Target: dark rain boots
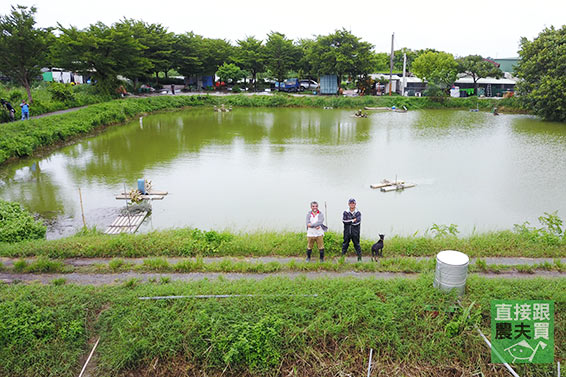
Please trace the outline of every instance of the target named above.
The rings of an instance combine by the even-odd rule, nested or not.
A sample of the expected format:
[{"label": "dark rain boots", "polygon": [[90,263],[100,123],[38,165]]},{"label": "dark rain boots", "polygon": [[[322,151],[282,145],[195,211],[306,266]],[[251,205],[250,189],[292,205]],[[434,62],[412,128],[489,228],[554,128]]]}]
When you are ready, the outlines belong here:
[{"label": "dark rain boots", "polygon": [[361,250],[356,252],[357,254],[357,261],[359,262],[363,261],[362,260]]},{"label": "dark rain boots", "polygon": [[311,259],[312,249],[307,249],[307,256],[306,261],[309,262],[310,262]]},{"label": "dark rain boots", "polygon": [[324,262],[324,249],[320,249],[319,252],[320,258],[320,262]]}]

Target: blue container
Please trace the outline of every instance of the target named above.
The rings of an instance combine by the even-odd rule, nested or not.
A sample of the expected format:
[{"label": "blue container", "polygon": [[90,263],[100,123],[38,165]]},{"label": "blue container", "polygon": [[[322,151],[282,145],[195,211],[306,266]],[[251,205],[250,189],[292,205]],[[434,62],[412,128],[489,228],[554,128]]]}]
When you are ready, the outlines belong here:
[{"label": "blue container", "polygon": [[138,185],[138,191],[145,195],[146,194],[145,187],[145,179],[138,179],[137,183]]}]

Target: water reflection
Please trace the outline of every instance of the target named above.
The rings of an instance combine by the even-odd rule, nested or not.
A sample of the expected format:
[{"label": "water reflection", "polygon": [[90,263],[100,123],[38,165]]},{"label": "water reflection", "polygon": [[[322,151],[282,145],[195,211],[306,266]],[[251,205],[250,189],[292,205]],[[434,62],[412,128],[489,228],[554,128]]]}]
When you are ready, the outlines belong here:
[{"label": "water reflection", "polygon": [[28,209],[40,214],[47,219],[54,219],[66,211],[73,211],[72,203],[66,203],[60,192],[57,178],[51,170],[43,171],[41,165],[48,165],[48,161],[36,160],[26,160],[24,164],[21,163],[8,166],[1,171],[0,197],[5,200],[20,202]]},{"label": "water reflection", "polygon": [[[152,178],[155,187],[171,193],[165,200],[154,204],[153,227],[195,226],[201,228],[264,229],[302,229],[302,214],[311,199],[326,201],[329,208],[329,225],[335,230],[341,229],[340,214],[348,197],[355,196],[365,216],[362,232],[372,236],[378,233],[409,233],[425,229],[434,223],[459,224],[463,232],[479,229],[510,228],[515,223],[534,220],[545,211],[559,210],[566,217],[566,195],[562,189],[566,181],[566,125],[542,122],[526,116],[439,110],[402,113],[377,112],[364,119],[352,118],[351,111],[312,109],[236,109],[228,113],[217,113],[205,108],[151,115],[107,130],[103,133],[57,151],[44,159],[23,161],[0,168],[0,197],[21,202],[34,211],[53,217],[80,218],[77,188],[81,186],[87,220],[103,228],[123,203],[114,200],[114,194],[135,185],[137,178]],[[405,192],[385,194],[369,189],[369,184],[396,176],[419,185]],[[265,223],[266,211],[274,216],[273,223]]]},{"label": "water reflection", "polygon": [[280,111],[237,109],[229,113],[220,113],[200,109],[178,113],[168,113],[144,117],[142,121],[143,127],[139,127],[139,120],[124,126],[114,128],[103,134],[64,151],[69,157],[66,168],[70,171],[74,179],[89,183],[97,182],[111,184],[137,179],[144,170],[165,166],[178,158],[190,156],[196,159],[201,151],[210,146],[233,146],[236,140],[242,140],[244,145],[251,146],[265,142],[274,145],[282,145],[298,143],[320,145],[340,145],[364,142],[369,139],[369,130],[371,123],[366,119],[352,119],[349,112],[335,111],[291,110],[284,109]]}]

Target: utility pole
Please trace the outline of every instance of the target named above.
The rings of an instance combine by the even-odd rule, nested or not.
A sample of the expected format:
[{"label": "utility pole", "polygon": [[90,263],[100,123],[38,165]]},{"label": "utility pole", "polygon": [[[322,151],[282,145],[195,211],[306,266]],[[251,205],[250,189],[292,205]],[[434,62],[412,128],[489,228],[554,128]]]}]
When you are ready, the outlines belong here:
[{"label": "utility pole", "polygon": [[401,91],[401,95],[403,95],[403,97],[405,93],[406,81],[406,53],[404,53],[403,62],[403,75]]},{"label": "utility pole", "polygon": [[392,35],[391,46],[390,65],[390,70],[389,89],[389,96],[393,95],[392,94],[392,73],[393,69],[394,51],[394,32]]}]

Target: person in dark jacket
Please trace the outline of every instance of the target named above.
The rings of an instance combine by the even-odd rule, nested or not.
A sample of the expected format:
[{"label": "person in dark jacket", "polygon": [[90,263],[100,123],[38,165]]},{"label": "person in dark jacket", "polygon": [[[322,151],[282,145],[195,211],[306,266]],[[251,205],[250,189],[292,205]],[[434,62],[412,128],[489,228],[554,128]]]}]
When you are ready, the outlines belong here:
[{"label": "person in dark jacket", "polygon": [[11,103],[3,99],[0,100],[1,105],[2,105],[6,108],[9,113],[9,117],[10,121],[14,121],[15,119],[15,110],[11,104]]},{"label": "person in dark jacket", "polygon": [[342,255],[344,256],[348,249],[350,241],[352,241],[355,250],[358,258],[358,262],[362,260],[361,254],[360,239],[361,212],[356,209],[356,203],[355,199],[351,198],[348,200],[349,210],[344,211],[343,214],[344,232],[342,248]]}]

